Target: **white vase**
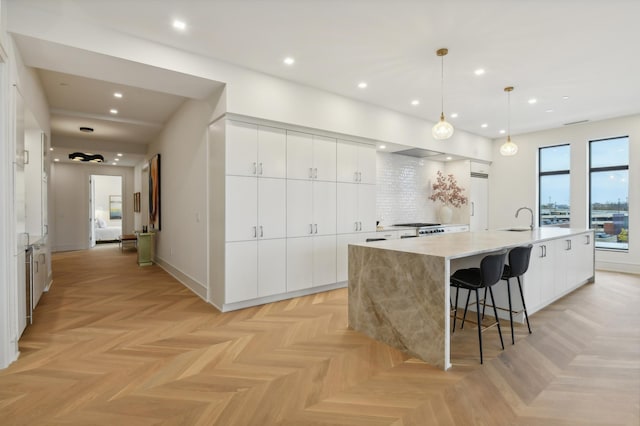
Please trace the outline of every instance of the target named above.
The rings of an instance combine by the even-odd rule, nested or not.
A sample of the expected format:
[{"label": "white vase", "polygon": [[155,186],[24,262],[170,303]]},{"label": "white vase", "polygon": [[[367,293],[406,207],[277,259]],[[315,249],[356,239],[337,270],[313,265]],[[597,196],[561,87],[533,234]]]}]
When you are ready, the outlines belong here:
[{"label": "white vase", "polygon": [[441,224],[447,224],[451,222],[452,216],[452,210],[449,206],[445,205],[442,205],[439,210],[439,219]]}]

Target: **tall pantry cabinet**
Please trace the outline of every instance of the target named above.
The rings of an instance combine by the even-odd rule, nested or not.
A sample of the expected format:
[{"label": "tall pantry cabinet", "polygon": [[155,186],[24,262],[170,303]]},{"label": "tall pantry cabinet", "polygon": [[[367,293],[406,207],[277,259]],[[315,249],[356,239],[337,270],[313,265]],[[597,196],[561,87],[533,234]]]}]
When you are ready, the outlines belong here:
[{"label": "tall pantry cabinet", "polygon": [[[375,231],[375,150],[374,146],[291,129],[227,119],[212,126],[212,139],[217,147],[224,146],[224,165],[219,157],[213,164],[221,165],[224,171],[212,170],[212,174],[225,181],[219,186],[224,188],[224,236],[224,249],[211,251],[225,259],[212,261],[221,271],[212,268],[212,279],[216,287],[210,291],[210,299],[224,311],[245,307],[343,286],[346,278],[338,278],[338,263],[344,265],[347,261],[337,256],[346,254],[346,247],[339,247],[337,233],[351,233],[364,235],[364,231]],[[214,147],[214,156],[222,151]],[[222,136],[216,137],[214,127]]]}]

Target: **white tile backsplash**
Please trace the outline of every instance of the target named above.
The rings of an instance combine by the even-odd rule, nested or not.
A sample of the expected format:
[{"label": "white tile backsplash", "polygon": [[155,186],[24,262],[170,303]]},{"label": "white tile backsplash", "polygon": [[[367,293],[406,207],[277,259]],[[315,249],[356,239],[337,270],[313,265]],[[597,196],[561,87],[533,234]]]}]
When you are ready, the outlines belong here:
[{"label": "white tile backsplash", "polygon": [[428,199],[431,192],[431,187],[438,170],[443,170],[443,163],[404,155],[377,152],[377,185],[376,194],[377,204],[376,209],[377,219],[381,225],[389,225],[410,222],[437,222],[436,203]]}]

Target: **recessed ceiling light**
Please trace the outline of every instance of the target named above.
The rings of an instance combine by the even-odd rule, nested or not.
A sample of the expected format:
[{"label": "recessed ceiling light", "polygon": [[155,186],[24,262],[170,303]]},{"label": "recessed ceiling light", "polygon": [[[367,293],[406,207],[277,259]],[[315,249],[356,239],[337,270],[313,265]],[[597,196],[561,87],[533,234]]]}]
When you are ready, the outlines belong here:
[{"label": "recessed ceiling light", "polygon": [[383,150],[386,149],[386,145],[379,145],[379,146],[378,148]]},{"label": "recessed ceiling light", "polygon": [[119,92],[115,92],[114,95],[114,97],[118,98],[122,98],[123,96],[123,94]]},{"label": "recessed ceiling light", "polygon": [[291,57],[287,57],[282,61],[287,65],[293,65],[295,63],[295,59]]},{"label": "recessed ceiling light", "polygon": [[528,102],[529,104],[533,104],[537,103],[537,99],[533,98],[529,99]]},{"label": "recessed ceiling light", "polygon": [[186,23],[183,21],[178,20],[174,20],[172,26],[176,29],[183,31],[186,29]]},{"label": "recessed ceiling light", "polygon": [[503,129],[502,129],[500,130],[499,131],[500,134],[504,134],[507,132]]},{"label": "recessed ceiling light", "polygon": [[360,89],[364,89],[367,88],[368,84],[365,82],[361,82],[357,84]]},{"label": "recessed ceiling light", "polygon": [[456,118],[458,117],[458,113],[453,113],[449,116],[452,118]]},{"label": "recessed ceiling light", "polygon": [[563,96],[562,99],[564,100],[568,100],[569,98],[569,96]]},{"label": "recessed ceiling light", "polygon": [[476,69],[474,72],[475,75],[479,76],[485,74],[485,70],[480,68],[481,69]]},{"label": "recessed ceiling light", "polygon": [[483,128],[487,128],[488,126],[488,124],[486,123],[484,123],[480,126]]},{"label": "recessed ceiling light", "polygon": [[555,111],[552,109],[548,109],[544,111],[547,113],[551,113]]},{"label": "recessed ceiling light", "polygon": [[116,109],[110,109],[110,113],[116,115],[114,114],[118,114],[118,110]]},{"label": "recessed ceiling light", "polygon": [[90,133],[94,132],[94,129],[90,127],[80,127],[79,129],[81,132]]},{"label": "recessed ceiling light", "polygon": [[447,155],[446,160],[452,160],[452,157],[448,156]]},{"label": "recessed ceiling light", "polygon": [[121,153],[117,153],[118,158],[119,157],[122,157],[124,155]]},{"label": "recessed ceiling light", "polygon": [[114,161],[118,162],[120,159],[119,158],[115,158]]},{"label": "recessed ceiling light", "polygon": [[112,163],[110,164],[114,166],[118,164],[114,162],[112,162]]},{"label": "recessed ceiling light", "polygon": [[59,162],[60,161],[59,158],[54,158],[54,162]]},{"label": "recessed ceiling light", "polygon": [[411,105],[416,106],[420,104],[420,101],[416,99],[411,101]]},{"label": "recessed ceiling light", "polygon": [[54,149],[55,148],[51,147],[50,146],[49,151],[53,151]]}]

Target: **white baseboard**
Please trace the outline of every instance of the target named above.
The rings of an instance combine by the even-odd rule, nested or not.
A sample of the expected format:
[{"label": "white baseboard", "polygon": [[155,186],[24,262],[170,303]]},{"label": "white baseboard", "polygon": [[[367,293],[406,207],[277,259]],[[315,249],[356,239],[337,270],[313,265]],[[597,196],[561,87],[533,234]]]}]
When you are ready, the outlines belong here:
[{"label": "white baseboard", "polygon": [[596,261],[595,266],[596,270],[610,271],[615,272],[627,273],[636,274],[640,274],[640,265],[638,264],[622,262],[600,261]]},{"label": "white baseboard", "polygon": [[160,258],[156,257],[155,259],[155,263],[198,296],[205,301],[207,301],[207,287],[201,283],[195,280],[175,267],[164,260]]}]

